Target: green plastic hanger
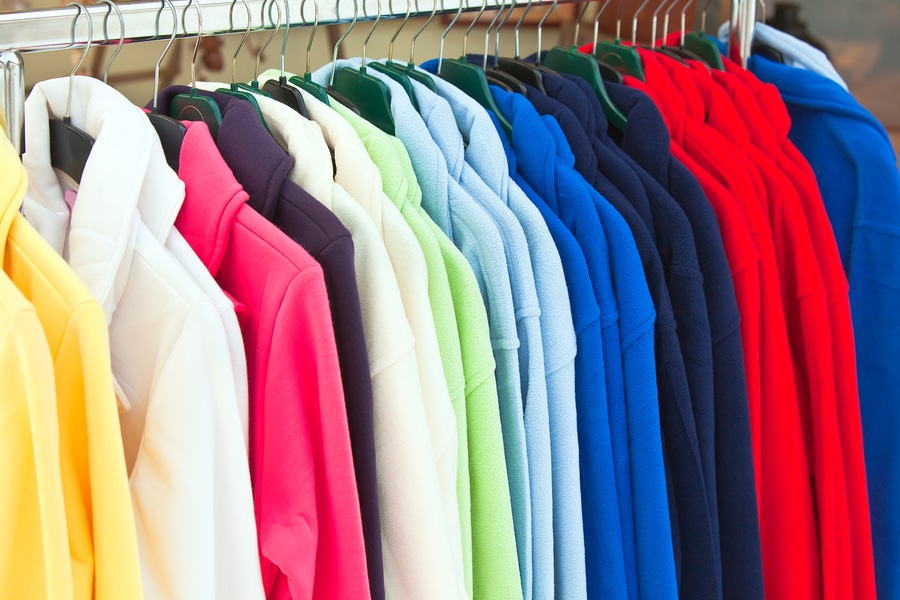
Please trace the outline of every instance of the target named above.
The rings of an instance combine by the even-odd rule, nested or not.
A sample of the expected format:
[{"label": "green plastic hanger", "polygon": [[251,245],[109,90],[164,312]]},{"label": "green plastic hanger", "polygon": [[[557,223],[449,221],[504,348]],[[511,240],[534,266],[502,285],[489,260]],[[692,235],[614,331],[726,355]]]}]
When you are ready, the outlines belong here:
[{"label": "green plastic hanger", "polygon": [[[262,123],[268,131],[268,127],[263,116],[257,100],[253,93],[241,89],[236,81],[236,61],[245,41],[249,35],[251,27],[252,17],[251,9],[247,0],[241,0],[246,10],[248,21],[246,30],[239,43],[232,59],[232,79],[231,83],[228,87],[216,89],[216,92],[247,101],[253,107],[255,112]],[[233,4],[231,14],[230,12],[231,27],[233,30]]]},{"label": "green plastic hanger", "polygon": [[485,108],[494,112],[502,128],[508,137],[512,135],[512,124],[498,107],[490,91],[488,82],[484,69],[468,63],[465,57],[467,38],[477,19],[473,20],[466,32],[464,37],[463,54],[460,59],[443,59],[443,50],[446,37],[461,17],[463,6],[461,1],[457,14],[442,34],[441,38],[438,67],[438,75],[455,86],[475,100]]},{"label": "green plastic hanger", "polygon": [[[331,105],[329,96],[325,88],[313,81],[310,69],[310,59],[311,49],[318,29],[319,21],[319,12],[318,1],[314,0],[314,19],[313,28],[306,49],[306,64],[305,71],[302,77],[296,75],[289,78],[288,82],[300,89],[308,93],[321,102],[329,106]],[[302,0],[300,8],[301,18],[306,26],[307,23],[304,14],[305,5],[307,0]]]},{"label": "green plastic hanger", "polygon": [[[711,0],[707,0],[703,8],[701,15],[701,26],[699,31],[690,33],[684,36],[682,42],[684,48],[696,54],[712,68],[722,71],[726,70],[725,69],[721,53],[717,44],[705,34],[707,13]],[[684,15],[682,15],[682,31],[684,31]]]},{"label": "green plastic hanger", "polygon": [[[621,131],[625,131],[626,117],[613,102],[608,93],[596,57],[578,51],[577,46],[573,46],[569,49],[559,46],[551,49],[540,63],[545,66],[555,71],[576,76],[589,83],[596,94],[608,119],[612,125]],[[587,2],[581,15],[576,22],[575,40],[577,40],[580,22],[587,8]],[[538,59],[540,60],[541,51],[539,45],[538,52]],[[547,18],[549,11],[542,21]]]},{"label": "green plastic hanger", "polygon": [[[359,110],[362,117],[369,121],[383,131],[391,135],[395,134],[395,125],[390,106],[390,91],[384,82],[366,72],[365,43],[361,65],[358,69],[347,67],[333,69],[329,89],[333,89],[353,103]],[[333,62],[337,60],[337,55],[340,45],[354,27],[358,19],[358,1],[354,0],[354,16],[350,26],[338,40],[334,48]],[[379,13],[372,31],[380,19],[380,5]]]},{"label": "green plastic hanger", "polygon": [[[393,51],[395,42],[399,34],[410,18],[412,5],[407,1],[407,10],[403,20],[391,38],[389,44],[388,57],[385,63],[375,62],[371,62],[368,66],[375,70],[388,76],[401,85],[409,98],[414,108],[418,112],[419,108],[407,68],[393,61]],[[389,0],[389,12],[393,14],[392,0]]]},{"label": "green plastic hanger", "polygon": [[639,13],[649,0],[646,0],[636,12],[633,18],[632,39],[632,46],[624,46],[621,41],[621,17],[624,4],[624,0],[620,0],[616,26],[616,39],[612,42],[602,41],[594,45],[594,55],[601,60],[625,74],[644,80],[644,76],[641,58],[635,48],[637,28],[637,17]]},{"label": "green plastic hanger", "polygon": [[[203,121],[208,126],[211,136],[215,139],[222,121],[222,115],[217,103],[211,98],[201,95],[196,87],[195,65],[200,42],[202,38],[202,15],[199,7],[199,3],[194,0],[189,0],[188,6],[195,4],[198,20],[198,34],[191,60],[191,91],[186,94],[177,94],[172,100],[169,107],[169,115],[179,120]],[[187,6],[182,15],[182,27],[186,30],[185,21]]]}]

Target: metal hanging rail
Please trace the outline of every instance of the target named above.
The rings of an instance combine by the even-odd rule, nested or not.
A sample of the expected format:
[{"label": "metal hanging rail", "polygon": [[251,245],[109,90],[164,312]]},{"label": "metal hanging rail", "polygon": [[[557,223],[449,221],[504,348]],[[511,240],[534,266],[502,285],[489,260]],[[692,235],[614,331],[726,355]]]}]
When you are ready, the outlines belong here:
[{"label": "metal hanging rail", "polygon": [[[79,11],[74,6],[44,10],[12,12],[0,15],[0,50],[14,49],[24,53],[72,48],[72,23]],[[167,39],[171,34],[173,23],[169,10],[160,11],[161,2],[118,3],[124,20],[127,43]],[[206,0],[201,3],[204,37],[232,33],[243,33],[247,26],[244,10],[233,10],[233,0]],[[108,19],[109,40],[103,34],[103,25],[110,8],[104,4],[86,6],[93,23],[93,44],[117,45],[119,36],[117,18]],[[320,0],[319,5],[319,25],[349,22],[353,15],[353,1],[338,0],[339,6],[328,0]],[[439,12],[455,12],[462,3],[466,10],[480,9],[482,3],[477,0],[423,0],[418,3],[416,15],[429,15],[435,2],[439,2]],[[314,7],[307,1],[305,20],[300,10],[302,0],[283,0],[288,2],[292,28],[312,25]],[[248,0],[251,8],[253,30],[272,29],[273,25],[268,18],[263,19],[264,4],[269,4],[271,0]],[[197,18],[189,12],[186,20],[187,32],[177,23],[178,38],[194,37],[197,32]],[[87,43],[88,30],[87,18],[78,18],[75,27],[75,45]],[[406,16],[405,2],[394,2],[394,13],[387,9],[388,2],[383,2],[382,18],[397,18]],[[188,0],[173,0],[180,20]],[[498,0],[488,0],[488,8],[510,7],[510,3]],[[359,20],[364,20],[363,0],[359,0]],[[532,6],[551,5],[550,0],[536,0]],[[513,0],[515,4],[525,6],[527,0]],[[374,19],[374,11],[369,9],[369,19]],[[157,32],[157,16],[160,26]]]}]

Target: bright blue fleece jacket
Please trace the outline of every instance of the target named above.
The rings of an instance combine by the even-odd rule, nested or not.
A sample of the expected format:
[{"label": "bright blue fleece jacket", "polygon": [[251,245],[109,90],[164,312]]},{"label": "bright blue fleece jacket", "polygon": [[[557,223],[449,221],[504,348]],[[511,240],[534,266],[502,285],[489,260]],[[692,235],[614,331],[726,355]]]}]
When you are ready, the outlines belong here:
[{"label": "bright blue fleece jacket", "polygon": [[839,85],[817,74],[783,65],[752,55],[749,69],[763,81],[776,85],[786,103],[792,122],[789,136],[809,162],[815,172],[850,285],[850,301],[856,345],[860,403],[872,525],[877,590],[880,598],[900,598],[900,467],[900,447],[897,442],[900,414],[896,400],[900,391],[900,369],[896,368],[900,351],[900,319],[896,308],[900,305],[900,176],[889,136],[876,119]]}]

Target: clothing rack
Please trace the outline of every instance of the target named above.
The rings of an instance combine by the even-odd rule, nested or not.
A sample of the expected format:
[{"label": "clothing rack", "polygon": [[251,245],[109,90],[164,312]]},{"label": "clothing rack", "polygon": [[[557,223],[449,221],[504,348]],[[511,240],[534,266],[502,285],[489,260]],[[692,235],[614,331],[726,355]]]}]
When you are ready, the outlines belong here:
[{"label": "clothing rack", "polygon": [[[25,93],[23,53],[66,50],[84,45],[88,40],[88,20],[82,16],[74,5],[60,8],[0,14],[0,111],[5,118],[10,139],[20,153],[24,152],[23,130]],[[126,44],[171,38],[173,25],[178,39],[197,36],[199,22],[194,9],[199,6],[202,16],[202,31],[204,36],[243,33],[247,30],[246,11],[236,0],[217,0],[197,2],[189,9],[190,0],[173,0],[178,22],[173,24],[171,13],[162,2],[143,2],[118,4],[124,24]],[[407,4],[401,0],[394,2],[380,0],[379,10],[364,10],[360,5],[367,0],[324,2],[300,0],[281,0],[281,5],[291,28],[312,26],[317,7],[319,25],[346,23],[353,19],[355,4],[358,21],[372,21],[379,12],[384,20],[406,16]],[[106,5],[86,5],[86,14],[90,17],[93,31],[91,42],[95,45],[115,45],[119,43],[119,20]],[[734,29],[744,57],[749,55],[748,25],[752,27],[756,6],[756,0],[732,0],[732,21],[740,24]],[[271,0],[246,0],[250,7],[252,31],[274,29],[273,21],[264,14],[268,5],[271,13]],[[554,0],[510,0],[483,0],[487,10],[510,6],[535,8],[555,4]],[[462,0],[441,0],[438,13],[456,12],[462,3],[464,11],[481,10],[482,2]],[[410,16],[430,15],[437,0],[409,1],[415,3]],[[557,0],[564,3],[576,0]]]}]

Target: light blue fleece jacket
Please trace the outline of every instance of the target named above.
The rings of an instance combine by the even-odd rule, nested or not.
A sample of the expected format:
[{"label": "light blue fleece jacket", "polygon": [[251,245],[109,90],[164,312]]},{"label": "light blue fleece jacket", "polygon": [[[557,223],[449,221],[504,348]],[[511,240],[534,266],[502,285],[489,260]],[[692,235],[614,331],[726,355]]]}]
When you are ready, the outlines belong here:
[{"label": "light blue fleece jacket", "polygon": [[[518,349],[520,345],[516,324],[516,314],[503,240],[495,223],[449,173],[446,159],[401,86],[372,68],[367,73],[382,79],[390,90],[396,137],[406,146],[422,191],[422,205],[437,225],[450,237],[472,266],[487,309],[495,360],[497,364],[496,374],[504,444],[524,600],[532,599],[533,577],[531,496]],[[328,64],[312,74],[314,81],[327,86],[333,65]],[[347,67],[356,69],[360,67],[360,59],[337,60],[336,68]]]},{"label": "light blue fleece jacket", "polygon": [[489,215],[500,232],[506,252],[520,342],[519,354],[524,402],[523,406],[531,493],[533,553],[533,598],[548,598],[554,595],[554,552],[550,429],[539,307],[533,268],[524,231],[515,216],[509,208],[465,161],[464,145],[449,104],[422,84],[412,81],[419,108],[419,112],[434,140],[445,156],[450,174]]},{"label": "light blue fleece jacket", "polygon": [[458,88],[438,77],[434,77],[437,93],[449,103],[465,145],[465,160],[488,186],[503,200],[517,218],[527,237],[541,312],[540,318],[549,405],[552,463],[553,498],[554,569],[557,595],[562,598],[587,598],[584,547],[584,532],[581,520],[581,486],[578,468],[579,453],[575,391],[575,374],[576,338],[565,275],[559,253],[548,228],[539,211],[518,185],[510,179],[504,146],[487,111]]}]

